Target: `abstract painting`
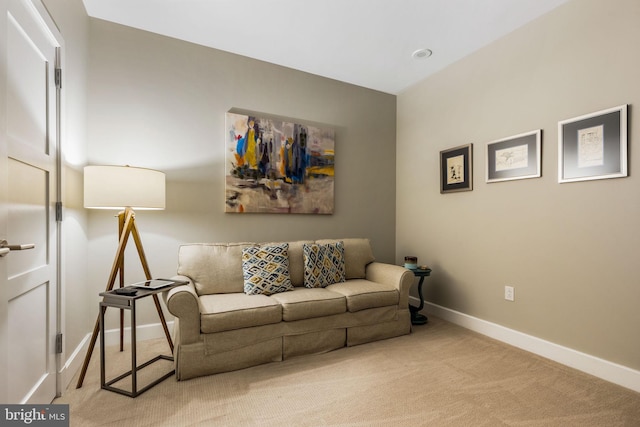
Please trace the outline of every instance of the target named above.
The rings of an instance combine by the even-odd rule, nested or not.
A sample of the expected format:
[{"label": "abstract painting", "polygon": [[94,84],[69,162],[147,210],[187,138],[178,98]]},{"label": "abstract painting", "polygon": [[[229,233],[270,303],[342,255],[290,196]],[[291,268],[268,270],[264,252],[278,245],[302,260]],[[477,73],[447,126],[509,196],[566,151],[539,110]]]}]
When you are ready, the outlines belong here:
[{"label": "abstract painting", "polygon": [[334,207],[334,163],[335,133],[333,129],[295,123],[282,120],[228,112],[226,116],[226,179],[225,212],[242,213],[277,213],[332,214]]}]

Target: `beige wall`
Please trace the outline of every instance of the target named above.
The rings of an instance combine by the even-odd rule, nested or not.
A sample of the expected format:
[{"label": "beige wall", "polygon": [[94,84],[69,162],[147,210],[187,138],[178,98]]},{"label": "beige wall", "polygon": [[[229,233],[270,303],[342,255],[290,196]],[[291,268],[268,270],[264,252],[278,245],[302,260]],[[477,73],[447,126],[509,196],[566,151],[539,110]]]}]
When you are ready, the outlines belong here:
[{"label": "beige wall", "polygon": [[[574,0],[398,95],[397,144],[397,259],[414,254],[434,269],[424,293],[430,302],[635,369],[640,369],[640,341],[638,337],[640,290],[637,271],[640,239],[640,177],[636,168],[640,163],[640,151],[633,148],[639,140],[640,98],[640,49],[640,1]],[[629,103],[629,178],[557,184],[557,121]],[[485,184],[485,151],[487,142],[536,129],[543,129],[542,178]],[[469,143],[474,143],[474,188],[471,193],[439,194],[439,151]],[[515,302],[504,301],[504,285],[515,286]]]},{"label": "beige wall", "polygon": [[[153,275],[162,278],[176,273],[178,244],[188,242],[292,240],[331,237],[370,237],[377,260],[392,262],[395,257],[395,96],[374,91],[114,24],[91,19],[88,112],[88,155],[91,164],[127,164],[164,170],[167,175],[167,209],[163,211],[138,211],[137,221]],[[233,108],[324,124],[336,129],[335,211],[333,215],[224,214],[224,113]],[[90,211],[89,282],[96,294],[104,288],[116,247],[116,224],[112,212]],[[127,281],[143,279],[132,245],[127,261]],[[143,322],[157,322],[157,316],[152,312],[143,317]]]}]

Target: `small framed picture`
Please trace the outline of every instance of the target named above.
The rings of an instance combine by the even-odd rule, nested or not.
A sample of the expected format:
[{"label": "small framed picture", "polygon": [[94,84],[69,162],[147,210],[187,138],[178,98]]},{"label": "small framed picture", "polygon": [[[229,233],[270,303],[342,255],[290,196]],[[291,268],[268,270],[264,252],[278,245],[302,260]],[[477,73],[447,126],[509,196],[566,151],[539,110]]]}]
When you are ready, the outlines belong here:
[{"label": "small framed picture", "polygon": [[558,182],[562,183],[578,181],[625,177],[628,175],[627,168],[627,104],[570,119],[560,121],[558,125],[559,156],[558,173]]},{"label": "small framed picture", "polygon": [[541,138],[542,132],[539,128],[538,130],[533,131],[490,142],[486,147],[486,183],[502,181],[541,177]]},{"label": "small framed picture", "polygon": [[472,160],[473,143],[446,150],[440,152],[440,163],[441,193],[468,191],[472,191],[473,171],[473,158]]}]

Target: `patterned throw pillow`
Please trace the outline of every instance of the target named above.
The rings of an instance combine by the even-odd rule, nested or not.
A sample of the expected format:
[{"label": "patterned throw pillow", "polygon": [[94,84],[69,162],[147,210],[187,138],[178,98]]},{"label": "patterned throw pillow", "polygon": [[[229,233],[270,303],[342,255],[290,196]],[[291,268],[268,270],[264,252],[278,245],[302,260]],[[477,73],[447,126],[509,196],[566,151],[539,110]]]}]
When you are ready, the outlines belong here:
[{"label": "patterned throw pillow", "polygon": [[242,264],[244,283],[244,292],[249,295],[261,294],[266,295],[292,290],[293,286],[290,279],[288,249],[288,243],[275,245],[258,247],[247,247],[242,250]]},{"label": "patterned throw pillow", "polygon": [[304,264],[304,286],[308,288],[325,287],[332,284],[346,281],[345,280],[344,246],[342,242],[319,244],[304,244],[303,248]]}]

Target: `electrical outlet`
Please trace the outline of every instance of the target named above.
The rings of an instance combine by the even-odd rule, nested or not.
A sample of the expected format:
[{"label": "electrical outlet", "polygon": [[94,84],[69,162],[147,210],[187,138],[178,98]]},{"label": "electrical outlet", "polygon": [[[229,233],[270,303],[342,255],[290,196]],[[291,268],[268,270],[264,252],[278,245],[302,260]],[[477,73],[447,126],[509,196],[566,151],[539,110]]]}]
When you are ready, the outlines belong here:
[{"label": "electrical outlet", "polygon": [[510,286],[505,286],[504,292],[504,296],[505,300],[512,301],[516,300],[515,299],[515,292],[514,287]]}]

